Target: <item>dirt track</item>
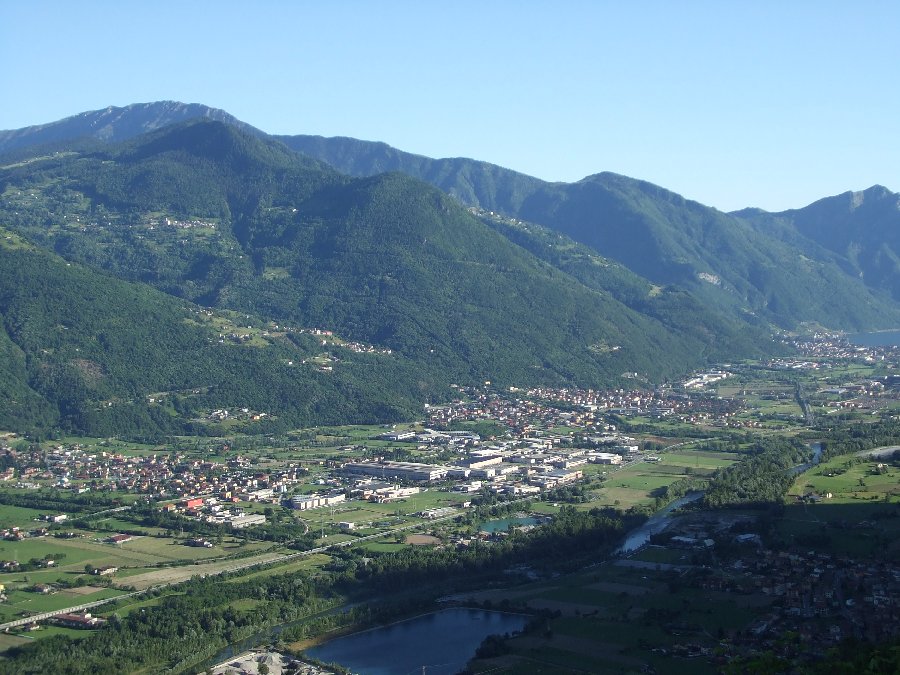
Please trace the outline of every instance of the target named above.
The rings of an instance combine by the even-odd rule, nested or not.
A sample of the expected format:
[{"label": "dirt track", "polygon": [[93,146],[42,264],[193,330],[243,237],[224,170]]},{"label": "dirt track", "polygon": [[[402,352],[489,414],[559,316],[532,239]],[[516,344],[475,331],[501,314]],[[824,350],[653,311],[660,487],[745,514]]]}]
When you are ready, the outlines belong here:
[{"label": "dirt track", "polygon": [[252,565],[275,561],[283,558],[284,554],[274,553],[266,553],[261,555],[233,560],[165,568],[133,576],[117,579],[118,584],[124,586],[133,586],[138,590],[143,590],[161,584],[175,583],[187,580],[195,576],[202,576],[219,573]]}]

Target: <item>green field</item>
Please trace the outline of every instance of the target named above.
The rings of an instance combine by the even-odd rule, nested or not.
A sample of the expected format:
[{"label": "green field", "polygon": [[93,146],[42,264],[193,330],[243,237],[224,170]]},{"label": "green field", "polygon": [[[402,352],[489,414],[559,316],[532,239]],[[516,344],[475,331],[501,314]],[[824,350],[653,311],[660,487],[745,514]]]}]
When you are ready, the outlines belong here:
[{"label": "green field", "polygon": [[230,578],[227,582],[239,582],[257,577],[272,576],[303,571],[317,570],[327,564],[331,561],[331,557],[325,554],[314,554],[305,556],[282,565],[276,565],[259,570],[243,575]]},{"label": "green field", "polygon": [[900,501],[900,468],[887,464],[886,470],[878,471],[879,460],[859,462],[857,457],[839,456],[819,465],[800,475],[789,490],[789,498],[795,498],[802,495],[813,493],[823,496],[830,494],[827,500],[836,503],[851,503],[861,501],[873,501],[896,502]]},{"label": "green field", "polygon": [[182,544],[180,539],[151,537],[138,537],[131,541],[116,545],[104,543],[100,539],[105,535],[94,533],[86,533],[86,537],[73,539],[59,539],[48,537],[26,539],[18,542],[0,541],[0,560],[18,560],[21,564],[34,558],[41,559],[48,555],[54,557],[63,554],[59,559],[56,567],[24,572],[12,572],[0,573],[0,582],[12,587],[40,583],[51,584],[63,579],[72,580],[85,574],[85,566],[115,566],[120,568],[112,578],[114,582],[120,581],[127,584],[128,577],[155,569],[162,564],[170,565],[191,564],[195,561],[224,557],[238,553],[259,553],[270,549],[273,545],[268,542],[252,542],[240,548],[233,538],[225,538],[222,544],[209,548],[188,547]]},{"label": "green field", "polygon": [[721,635],[745,628],[757,615],[744,598],[709,592],[699,593],[678,583],[679,573],[633,568],[604,563],[589,570],[547,581],[502,590],[478,592],[473,599],[480,601],[490,600],[494,606],[526,606],[559,612],[560,616],[550,619],[541,630],[508,641],[511,653],[499,658],[475,663],[475,673],[586,672],[606,673],[640,672],[648,667],[659,674],[712,673],[717,671],[704,659],[687,659],[653,653],[652,649],[691,642],[714,650]]},{"label": "green field", "polygon": [[46,527],[49,523],[37,521],[39,516],[47,514],[49,511],[9,505],[0,505],[0,527],[7,528],[18,527],[24,529],[32,529],[40,527]]},{"label": "green field", "polygon": [[838,503],[825,501],[815,504],[790,504],[786,506],[782,517],[778,520],[775,533],[780,540],[779,546],[792,546],[857,557],[874,557],[900,562],[900,504],[896,501],[890,504],[877,501],[861,501]]},{"label": "green field", "polygon": [[115,589],[91,587],[60,591],[45,595],[38,593],[22,590],[12,590],[7,592],[8,600],[0,605],[0,621],[9,621],[25,615],[57,610],[119,595],[124,592]]},{"label": "green field", "polygon": [[670,484],[687,476],[682,467],[642,462],[637,464],[610,472],[593,501],[594,505],[614,505],[624,509],[639,505],[652,504],[656,498]]},{"label": "green field", "polygon": [[0,653],[1,653],[11,648],[27,644],[32,641],[30,638],[22,636],[3,633],[0,633]]},{"label": "green field", "polygon": [[740,456],[736,453],[682,449],[661,454],[661,465],[701,469],[715,469],[729,466],[739,460]]}]

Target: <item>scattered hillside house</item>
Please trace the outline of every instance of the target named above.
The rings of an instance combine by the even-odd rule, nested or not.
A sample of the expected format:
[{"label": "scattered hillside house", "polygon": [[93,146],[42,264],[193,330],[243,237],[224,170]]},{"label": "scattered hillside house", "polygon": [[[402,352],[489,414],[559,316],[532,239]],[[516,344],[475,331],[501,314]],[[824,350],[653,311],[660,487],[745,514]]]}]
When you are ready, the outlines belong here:
[{"label": "scattered hillside house", "polygon": [[71,613],[56,615],[52,620],[55,624],[72,628],[80,628],[87,629],[100,627],[102,624],[106,623],[106,619],[92,616],[88,611],[83,613]]},{"label": "scattered hillside house", "polygon": [[109,537],[105,540],[107,543],[116,544],[121,544],[130,541],[134,539],[134,535],[124,534],[117,534]]},{"label": "scattered hillside house", "polygon": [[104,566],[98,567],[92,569],[92,574],[100,576],[109,576],[113,574],[118,571],[118,567],[112,566]]}]

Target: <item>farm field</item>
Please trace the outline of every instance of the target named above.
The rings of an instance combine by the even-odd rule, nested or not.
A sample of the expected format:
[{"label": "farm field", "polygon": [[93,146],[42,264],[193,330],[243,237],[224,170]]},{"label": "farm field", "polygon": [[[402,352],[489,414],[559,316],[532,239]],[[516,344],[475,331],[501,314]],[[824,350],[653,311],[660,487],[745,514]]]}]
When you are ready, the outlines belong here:
[{"label": "farm field", "polygon": [[[856,457],[848,456],[839,456],[817,466],[799,476],[790,489],[788,497],[793,498],[812,493],[822,496],[833,495],[827,499],[835,503],[850,503],[860,501],[900,501],[900,469],[889,464],[882,464],[879,460],[863,461]],[[880,472],[878,468],[880,464],[884,467]]]},{"label": "farm field", "polygon": [[57,610],[77,605],[107,598],[116,597],[124,592],[116,589],[97,587],[85,587],[59,591],[45,595],[34,592],[22,590],[7,590],[8,600],[0,605],[0,622],[10,621],[25,615]]},{"label": "farm field", "polygon": [[896,561],[900,561],[900,506],[896,501],[890,504],[879,501],[860,501],[838,503],[828,500],[813,504],[797,503],[786,505],[783,516],[777,520],[776,532],[786,545],[796,544],[812,549],[832,552],[839,555],[849,555],[855,557],[873,557]]},{"label": "farm field", "polygon": [[610,505],[625,509],[636,506],[653,504],[656,498],[664,492],[665,488],[680,479],[691,477],[702,477],[710,474],[718,468],[729,466],[739,460],[738,453],[693,450],[685,447],[677,450],[661,453],[659,462],[640,462],[617,469],[607,466],[591,465],[588,470],[596,473],[607,470],[606,480],[589,503],[577,505],[578,508]]},{"label": "farm field", "polygon": [[11,648],[30,643],[32,638],[10,634],[0,633],[0,653],[1,653]]},{"label": "farm field", "polygon": [[490,601],[494,607],[514,607],[523,604],[560,613],[558,617],[549,619],[544,629],[508,641],[511,653],[498,658],[474,662],[474,672],[509,673],[543,673],[566,670],[611,673],[653,671],[661,674],[712,673],[716,670],[702,659],[685,659],[652,652],[649,646],[670,648],[688,642],[714,648],[720,635],[745,628],[756,614],[747,604],[724,594],[683,589],[674,581],[680,574],[641,568],[624,567],[611,563],[605,563],[588,570],[547,581],[507,589],[484,591],[472,595],[472,599],[479,602]]},{"label": "farm field", "polygon": [[272,576],[302,571],[306,571],[318,569],[322,567],[332,560],[331,556],[320,553],[302,557],[293,561],[287,563],[256,571],[229,579],[228,582],[240,582],[257,577]]},{"label": "farm field", "polygon": [[[118,546],[98,541],[96,533],[89,533],[85,538],[59,539],[50,537],[32,538],[16,542],[0,541],[0,560],[17,560],[22,564],[32,559],[55,558],[57,563],[54,567],[24,571],[0,573],[0,581],[13,593],[24,593],[20,598],[22,602],[34,600],[37,596],[22,589],[38,584],[70,583],[86,575],[86,566],[112,566],[120,568],[110,578],[115,585],[133,586],[144,588],[164,580],[183,580],[200,573],[198,566],[203,560],[229,558],[223,561],[207,563],[218,567],[235,563],[230,557],[239,552],[243,554],[265,553],[274,545],[268,542],[252,542],[241,547],[231,538],[226,538],[223,543],[212,548],[189,547],[171,538],[139,537]],[[84,591],[94,587],[88,586],[64,590],[42,598],[54,598],[49,609],[57,609],[101,598]],[[42,602],[31,602],[27,609],[34,611],[44,611]],[[0,613],[14,604],[12,594],[10,602],[0,605]],[[57,603],[56,598],[69,598],[61,604]],[[36,605],[42,606],[40,610],[31,610]]]},{"label": "farm field", "polygon": [[132,586],[138,590],[143,590],[159,584],[174,583],[187,580],[194,576],[213,574],[218,574],[234,565],[273,562],[283,558],[283,554],[271,552],[242,559],[238,561],[231,560],[202,563],[198,562],[192,565],[162,568],[127,577],[125,582],[128,586]]},{"label": "farm field", "polygon": [[0,506],[0,524],[4,528],[9,528],[18,527],[24,529],[30,529],[47,525],[47,523],[42,523],[37,519],[42,515],[46,515],[48,511],[4,504]]}]

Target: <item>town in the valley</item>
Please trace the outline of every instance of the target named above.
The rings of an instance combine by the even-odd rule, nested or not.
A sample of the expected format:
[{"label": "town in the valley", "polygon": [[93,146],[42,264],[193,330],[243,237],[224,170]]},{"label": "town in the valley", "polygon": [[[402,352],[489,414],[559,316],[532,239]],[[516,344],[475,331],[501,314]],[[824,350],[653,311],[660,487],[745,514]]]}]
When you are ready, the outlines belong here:
[{"label": "town in the valley", "polygon": [[[696,660],[719,665],[760,652],[824,651],[851,637],[876,642],[894,637],[900,624],[900,551],[897,546],[900,456],[890,448],[814,460],[798,468],[779,514],[742,509],[711,510],[698,507],[704,483],[741,460],[741,444],[756,436],[798,434],[815,418],[900,414],[900,376],[894,374],[896,349],[854,347],[837,335],[785,338],[801,355],[764,362],[727,364],[663,386],[610,390],[458,386],[454,402],[424,407],[422,420],[403,424],[306,429],[284,435],[175,438],[163,445],[143,445],[112,439],[30,439],[10,434],[0,439],[0,619],[3,649],[49,634],[98,630],[115,614],[194,577],[326,568],[340,551],[383,552],[409,547],[456,548],[487,546],[551,521],[560,509],[610,509],[648,516],[663,507],[681,506],[634,545],[560,583],[548,570],[525,565],[509,570],[510,587],[460,595],[455,599],[551,613],[564,634],[567,616],[597,622],[597,630],[624,619],[661,639],[616,637],[616,658],[634,668]],[[267,411],[209,410],[210,421],[264,419]]]}]

